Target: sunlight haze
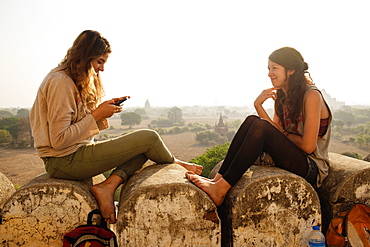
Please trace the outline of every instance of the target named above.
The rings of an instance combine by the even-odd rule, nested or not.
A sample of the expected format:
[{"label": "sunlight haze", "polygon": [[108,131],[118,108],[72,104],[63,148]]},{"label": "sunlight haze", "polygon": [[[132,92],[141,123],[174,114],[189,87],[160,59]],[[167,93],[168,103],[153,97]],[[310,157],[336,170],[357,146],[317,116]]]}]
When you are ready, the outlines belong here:
[{"label": "sunlight haze", "polygon": [[267,74],[267,58],[271,52],[284,46],[291,46],[301,52],[309,66],[309,71],[316,85],[338,100],[343,101],[348,105],[363,104],[370,105],[368,94],[370,87],[367,62],[370,52],[368,1],[253,1],[207,1],[197,0],[182,1],[168,0],[118,1],[72,0],[62,1],[40,0],[0,0],[0,74],[0,108],[15,107],[31,107],[39,86],[46,74],[62,60],[75,38],[84,30],[90,29],[99,31],[110,43],[113,51],[102,75],[107,99],[128,95],[132,98],[124,104],[128,107],[143,106],[147,98],[152,106],[235,105],[252,105],[254,100],[262,90],[272,86]]}]

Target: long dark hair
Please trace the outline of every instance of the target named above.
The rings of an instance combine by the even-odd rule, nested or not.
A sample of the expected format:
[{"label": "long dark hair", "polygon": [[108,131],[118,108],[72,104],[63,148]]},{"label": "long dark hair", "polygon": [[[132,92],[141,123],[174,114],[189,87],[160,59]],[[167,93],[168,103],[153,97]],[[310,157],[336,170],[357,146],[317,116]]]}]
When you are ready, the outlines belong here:
[{"label": "long dark hair", "polygon": [[269,57],[269,61],[270,60],[284,67],[288,79],[288,70],[294,70],[295,72],[289,77],[288,82],[287,92],[286,94],[280,89],[277,90],[277,98],[275,102],[275,112],[282,122],[283,119],[283,106],[287,107],[287,116],[294,124],[298,124],[299,119],[298,118],[303,106],[303,102],[307,84],[313,84],[312,80],[308,72],[308,64],[304,60],[302,56],[296,49],[289,47],[284,47],[274,51]]},{"label": "long dark hair", "polygon": [[[102,83],[99,74],[94,73],[92,66],[92,61],[107,53],[111,54],[111,48],[109,43],[99,32],[90,30],[85,30],[78,36],[64,58],[60,63],[59,66],[63,66],[78,88],[82,102],[90,111],[94,109],[101,99],[104,93]],[[91,78],[94,78],[94,85],[91,85]]]}]

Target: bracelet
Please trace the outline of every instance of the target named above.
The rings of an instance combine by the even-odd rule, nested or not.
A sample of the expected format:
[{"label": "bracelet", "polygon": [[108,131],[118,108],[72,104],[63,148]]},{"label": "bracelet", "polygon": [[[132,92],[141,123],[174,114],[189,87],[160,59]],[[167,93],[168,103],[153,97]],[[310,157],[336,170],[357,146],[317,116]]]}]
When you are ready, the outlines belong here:
[{"label": "bracelet", "polygon": [[[282,132],[286,137],[291,133],[289,132],[287,132],[284,128]],[[286,131],[287,134],[285,134]]]}]

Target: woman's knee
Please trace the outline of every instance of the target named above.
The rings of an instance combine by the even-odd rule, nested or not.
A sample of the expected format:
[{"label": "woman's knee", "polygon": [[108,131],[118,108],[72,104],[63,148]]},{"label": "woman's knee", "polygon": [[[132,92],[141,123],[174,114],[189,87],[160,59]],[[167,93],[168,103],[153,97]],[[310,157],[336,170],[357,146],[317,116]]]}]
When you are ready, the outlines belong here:
[{"label": "woman's knee", "polygon": [[256,118],[253,124],[256,127],[266,129],[272,127],[274,127],[270,122],[265,119],[259,118],[257,120]]},{"label": "woman's knee", "polygon": [[242,126],[248,128],[253,124],[253,122],[261,118],[257,117],[259,116],[253,115],[249,115],[244,121],[241,125]]},{"label": "woman's knee", "polygon": [[148,140],[151,139],[155,140],[160,139],[160,137],[158,133],[154,130],[148,129],[140,129],[142,130],[138,130],[134,132],[133,133]]},{"label": "woman's knee", "polygon": [[246,118],[245,123],[252,123],[261,118],[257,117],[259,116],[254,115],[250,115]]},{"label": "woman's knee", "polygon": [[254,121],[250,129],[252,131],[256,134],[256,133],[260,133],[262,135],[266,136],[270,136],[276,133],[276,131],[280,131],[268,121],[264,119],[259,118]]}]

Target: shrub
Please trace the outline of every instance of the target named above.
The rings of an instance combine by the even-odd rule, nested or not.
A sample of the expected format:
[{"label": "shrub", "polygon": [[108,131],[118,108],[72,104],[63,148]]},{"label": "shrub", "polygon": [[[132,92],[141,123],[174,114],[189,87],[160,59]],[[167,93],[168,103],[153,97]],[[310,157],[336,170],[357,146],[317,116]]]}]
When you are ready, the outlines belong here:
[{"label": "shrub", "polygon": [[222,144],[209,149],[203,154],[197,157],[190,160],[190,162],[198,164],[203,166],[203,171],[202,175],[206,177],[208,177],[213,168],[221,161],[223,160],[230,146],[229,142]]},{"label": "shrub", "polygon": [[355,152],[351,152],[347,151],[349,152],[345,152],[341,154],[343,155],[354,158],[362,160],[363,159],[362,155]]},{"label": "shrub", "polygon": [[178,134],[182,133],[190,131],[189,130],[189,128],[187,127],[179,128],[181,127],[175,127],[171,129],[168,131],[168,134]]},{"label": "shrub", "polygon": [[215,132],[211,131],[204,131],[196,134],[196,141],[200,142],[201,144],[208,145],[219,145],[228,141],[226,137],[221,136]]}]

